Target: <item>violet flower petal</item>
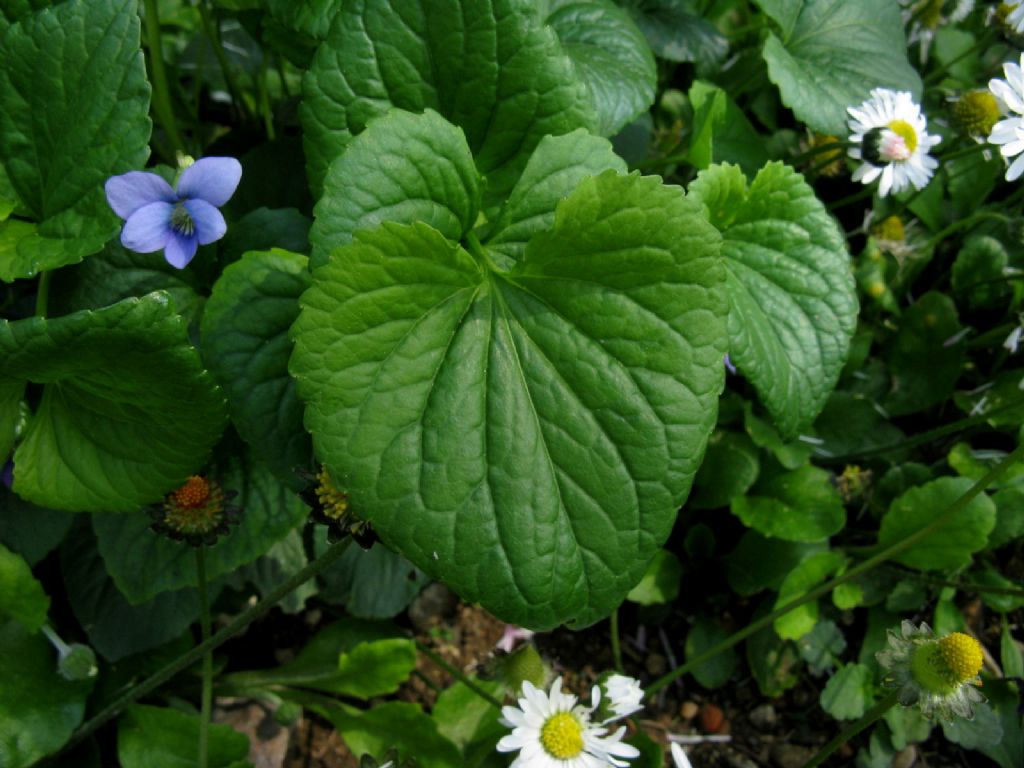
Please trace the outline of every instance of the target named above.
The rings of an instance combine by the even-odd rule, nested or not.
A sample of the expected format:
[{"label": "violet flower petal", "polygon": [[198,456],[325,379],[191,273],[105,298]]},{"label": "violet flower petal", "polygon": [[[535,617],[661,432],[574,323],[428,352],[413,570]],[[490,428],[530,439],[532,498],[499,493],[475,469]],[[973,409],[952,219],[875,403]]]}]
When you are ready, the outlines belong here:
[{"label": "violet flower petal", "polygon": [[178,269],[184,269],[195,255],[198,245],[198,241],[196,235],[186,236],[173,231],[166,244],[165,251],[165,258],[169,264]]},{"label": "violet flower petal", "polygon": [[177,184],[177,195],[183,199],[201,199],[215,206],[221,206],[227,202],[236,190],[242,174],[242,167],[237,159],[229,157],[206,157],[197,161],[182,172]]},{"label": "violet flower petal", "polygon": [[155,202],[173,202],[176,198],[171,186],[162,178],[154,173],[133,171],[109,178],[104,185],[108,202],[116,214],[123,219],[127,219],[141,208]]},{"label": "violet flower petal", "polygon": [[195,228],[195,234],[200,245],[205,245],[220,239],[226,232],[227,227],[224,218],[218,209],[206,201],[199,199],[192,199],[184,202],[183,204],[193,221]]},{"label": "violet flower petal", "polygon": [[139,253],[148,253],[163,249],[172,235],[170,221],[174,206],[167,202],[153,202],[136,210],[127,220],[121,234],[121,241],[124,247]]}]

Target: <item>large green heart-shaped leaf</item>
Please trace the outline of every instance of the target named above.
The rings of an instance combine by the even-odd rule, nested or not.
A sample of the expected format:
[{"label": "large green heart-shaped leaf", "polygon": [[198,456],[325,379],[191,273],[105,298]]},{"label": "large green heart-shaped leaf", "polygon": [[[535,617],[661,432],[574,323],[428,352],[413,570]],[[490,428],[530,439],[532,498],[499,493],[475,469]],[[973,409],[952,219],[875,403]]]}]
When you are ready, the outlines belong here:
[{"label": "large green heart-shaped leaf", "polygon": [[295,468],[309,468],[312,453],[310,440],[302,425],[302,408],[287,368],[292,345],[287,332],[298,313],[298,296],[310,285],[306,256],[275,249],[269,252],[252,252],[226,269],[216,283],[203,315],[201,327],[204,358],[227,395],[231,419],[240,435],[280,478],[291,484],[297,480]]},{"label": "large green heart-shaped leaf", "polygon": [[28,563],[19,555],[0,545],[0,621],[10,617],[22,624],[25,628],[32,632],[36,632],[46,619],[50,604],[49,598],[33,575]]},{"label": "large green heart-shaped leaf", "polygon": [[618,0],[619,4],[628,12],[645,36],[657,56],[674,62],[695,62],[702,71],[721,62],[729,50],[728,40],[713,25],[697,14],[694,0]]},{"label": "large green heart-shaped leaf", "polygon": [[858,304],[843,232],[799,173],[778,162],[765,165],[749,186],[740,168],[726,164],[701,172],[690,188],[690,195],[704,205],[712,223],[723,233],[729,303],[730,359],[752,384],[782,433],[791,437],[810,424],[822,409],[841,372],[855,328]]},{"label": "large green heart-shaped leaf", "polygon": [[130,299],[100,310],[80,312],[56,319],[31,318],[14,322],[0,322],[0,357],[5,361],[2,382],[25,381],[46,384],[38,406],[15,453],[14,491],[24,498],[42,506],[71,511],[134,511],[166,494],[202,466],[225,422],[223,396],[201,365],[198,353],[188,341],[186,329],[164,293],[154,293],[139,299]]},{"label": "large green heart-shaped leaf", "polygon": [[678,506],[685,499],[716,417],[725,350],[723,272],[717,257],[719,236],[681,192],[654,179],[608,173],[586,179],[558,207],[552,229],[532,237],[521,260],[503,271],[472,237],[468,252],[426,224],[394,225],[360,233],[316,272],[293,330],[296,345],[291,364],[316,451],[359,514],[371,521],[384,540],[422,569],[507,620],[541,629],[566,621],[585,626],[607,614],[638,580],[670,529]]},{"label": "large green heart-shaped leaf", "polygon": [[322,265],[334,249],[351,241],[355,230],[373,228],[385,221],[404,223],[419,221],[429,224],[450,239],[457,240],[475,225],[481,202],[480,180],[463,131],[430,109],[419,115],[393,109],[387,115],[371,120],[364,131],[352,141],[342,156],[332,163],[325,178],[323,194],[315,208],[315,221],[310,235],[314,250],[311,260],[312,268]]},{"label": "large green heart-shaped leaf", "polygon": [[398,4],[384,0],[355,0],[339,10],[304,79],[301,111],[310,182],[315,191],[321,187],[327,168],[369,120],[395,106],[415,113],[431,108],[463,129],[480,171],[488,177],[488,193],[499,199],[511,187],[537,142],[545,135],[559,135],[581,127],[593,128],[598,124],[590,94],[552,29],[544,25],[535,6],[522,0],[479,0],[468,4],[457,0],[412,0]]},{"label": "large green heart-shaped leaf", "polygon": [[763,52],[770,78],[780,89],[783,101],[800,119],[817,131],[842,136],[847,133],[847,108],[859,104],[868,98],[871,89],[880,87],[910,91],[918,98],[922,89],[920,77],[908,61],[899,4],[890,0],[754,0],[779,26],[779,35],[769,33]]},{"label": "large green heart-shaped leaf", "polygon": [[626,13],[609,0],[562,0],[551,3],[552,10],[546,21],[557,33],[563,46],[575,65],[579,76],[587,86],[598,118],[598,132],[606,137],[615,134],[649,108],[654,101],[657,82],[657,73],[652,53],[644,36]]},{"label": "large green heart-shaped leaf", "polygon": [[98,250],[117,231],[117,220],[104,199],[103,182],[110,176],[140,167],[147,159],[151,124],[148,117],[150,92],[140,48],[140,27],[136,0],[71,0],[22,18],[0,40],[0,154],[15,192],[37,223],[13,220],[0,223],[0,279],[9,281],[74,262]]}]

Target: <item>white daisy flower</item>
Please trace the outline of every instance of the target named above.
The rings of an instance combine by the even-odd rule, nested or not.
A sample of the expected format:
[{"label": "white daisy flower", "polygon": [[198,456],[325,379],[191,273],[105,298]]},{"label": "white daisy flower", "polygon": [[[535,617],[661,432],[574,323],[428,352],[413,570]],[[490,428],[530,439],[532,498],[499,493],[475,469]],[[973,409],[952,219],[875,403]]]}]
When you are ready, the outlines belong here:
[{"label": "white daisy flower", "polygon": [[634,758],[640,754],[636,748],[621,741],[626,729],[622,726],[610,733],[603,725],[594,725],[590,717],[600,701],[600,689],[595,685],[592,694],[592,706],[588,708],[577,704],[577,696],[561,691],[562,678],[558,677],[547,693],[528,682],[524,682],[518,707],[506,706],[502,708],[502,723],[513,730],[499,741],[496,748],[500,752],[520,751],[511,768],[626,768],[629,764],[624,758]]},{"label": "white daisy flower", "polygon": [[929,150],[941,141],[940,137],[926,134],[927,121],[909,92],[900,92],[878,88],[871,91],[871,97],[859,106],[847,108],[851,118],[848,123],[851,132],[850,141],[858,145],[849,150],[850,156],[863,162],[853,173],[852,180],[869,184],[879,178],[879,195],[886,197],[890,192],[898,193],[910,186],[920,189],[926,186],[939,162],[928,154]]},{"label": "white daisy flower", "polygon": [[1007,181],[1014,181],[1024,173],[1024,71],[1024,54],[1021,54],[1020,64],[1009,62],[1002,64],[1006,80],[995,78],[989,81],[989,89],[1005,110],[1013,115],[997,122],[993,127],[988,137],[988,142],[999,146],[1001,154],[1008,160],[1016,156],[1015,160],[1008,166],[1005,177]]},{"label": "white daisy flower", "polygon": [[643,709],[642,701],[644,693],[639,681],[629,676],[614,674],[605,681],[604,686],[607,696],[609,708],[614,715],[613,720],[623,718]]},{"label": "white daisy flower", "polygon": [[980,643],[968,634],[955,632],[938,639],[925,622],[916,628],[912,622],[903,620],[900,633],[888,629],[888,648],[876,653],[876,658],[884,670],[883,685],[899,689],[898,700],[905,706],[917,706],[925,718],[949,721],[956,715],[969,719],[973,717],[973,705],[985,700],[975,687],[981,684],[979,673],[983,663],[983,655]]},{"label": "white daisy flower", "polygon": [[1015,2],[1003,3],[1002,5],[1007,7],[1004,19],[1005,24],[1018,34],[1024,35],[1024,1],[1018,0]]},{"label": "white daisy flower", "polygon": [[909,24],[907,40],[908,46],[919,42],[920,50],[920,60],[922,64],[927,63],[929,51],[937,30],[941,26],[948,23],[957,23],[965,19],[973,10],[975,5],[974,0],[901,0],[903,24]]},{"label": "white daisy flower", "polygon": [[673,761],[675,768],[692,768],[692,765],[682,747],[677,742],[671,742],[670,748]]}]

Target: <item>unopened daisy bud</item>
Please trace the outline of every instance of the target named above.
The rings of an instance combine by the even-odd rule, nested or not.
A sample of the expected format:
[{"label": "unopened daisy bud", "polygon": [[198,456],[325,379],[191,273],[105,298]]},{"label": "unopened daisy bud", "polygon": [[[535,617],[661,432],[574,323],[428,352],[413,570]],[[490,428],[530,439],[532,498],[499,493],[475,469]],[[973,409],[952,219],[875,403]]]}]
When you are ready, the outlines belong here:
[{"label": "unopened daisy bud", "polygon": [[631,677],[614,673],[603,683],[607,698],[607,706],[613,715],[613,720],[627,717],[643,709],[642,701],[644,693],[639,681]]},{"label": "unopened daisy bud", "polygon": [[1013,2],[1004,2],[997,5],[992,12],[990,22],[997,26],[1004,35],[1010,39],[1016,41],[1024,37],[1024,2],[1017,0]]},{"label": "unopened daisy bud", "polygon": [[887,242],[892,242],[901,243],[905,241],[906,235],[906,231],[902,219],[896,215],[892,215],[887,217],[871,228],[871,233],[876,239]]},{"label": "unopened daisy bud", "polygon": [[883,682],[886,686],[899,688],[899,703],[908,706],[917,705],[925,717],[949,721],[955,715],[970,719],[973,715],[973,704],[985,700],[975,687],[982,683],[978,675],[982,667],[983,656],[980,644],[971,636],[958,632],[936,639],[926,623],[916,627],[909,621],[904,621],[899,634],[889,629],[889,644],[887,649],[876,654],[877,659],[886,672]]},{"label": "unopened daisy bud", "polygon": [[184,541],[193,546],[209,545],[215,543],[218,537],[229,532],[230,526],[239,523],[239,509],[227,505],[227,501],[236,494],[225,492],[218,482],[197,475],[189,478],[184,485],[168,495],[160,507],[150,511],[153,518],[152,530],[166,535],[173,539]]},{"label": "unopened daisy bud", "polygon": [[49,625],[43,624],[41,631],[58,653],[58,673],[65,679],[72,682],[83,681],[95,677],[98,671],[98,667],[95,654],[90,647],[79,643],[66,644]]},{"label": "unopened daisy bud", "polygon": [[1001,114],[998,102],[991,92],[984,90],[974,90],[966,93],[956,100],[952,108],[952,116],[957,127],[964,133],[973,138],[984,138],[988,136],[995,124],[999,121]]}]

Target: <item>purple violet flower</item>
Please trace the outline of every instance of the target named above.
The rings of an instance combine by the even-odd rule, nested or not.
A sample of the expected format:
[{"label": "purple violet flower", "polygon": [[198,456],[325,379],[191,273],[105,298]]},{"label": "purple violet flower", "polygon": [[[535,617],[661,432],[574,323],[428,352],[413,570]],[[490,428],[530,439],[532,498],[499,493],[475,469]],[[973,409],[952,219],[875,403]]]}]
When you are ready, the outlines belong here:
[{"label": "purple violet flower", "polygon": [[164,249],[166,261],[181,270],[192,260],[199,245],[211,243],[223,237],[226,231],[226,223],[218,208],[226,203],[234,193],[241,179],[242,167],[236,159],[228,157],[206,157],[191,164],[182,171],[174,189],[162,178],[154,173],[135,171],[109,178],[104,186],[110,207],[125,221],[120,240],[126,248],[141,253],[149,253]]}]

